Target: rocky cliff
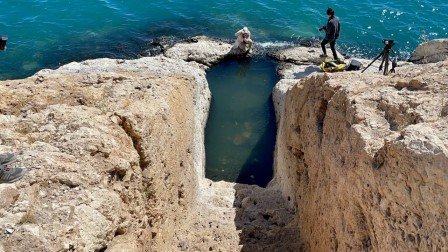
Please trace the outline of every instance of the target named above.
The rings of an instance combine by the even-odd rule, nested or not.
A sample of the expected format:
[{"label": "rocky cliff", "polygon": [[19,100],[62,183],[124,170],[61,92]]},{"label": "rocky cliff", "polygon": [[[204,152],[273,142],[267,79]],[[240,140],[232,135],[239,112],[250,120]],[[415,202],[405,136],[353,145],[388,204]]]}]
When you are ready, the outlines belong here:
[{"label": "rocky cliff", "polygon": [[297,222],[308,251],[444,251],[448,249],[448,220],[446,216],[448,188],[448,105],[447,101],[448,85],[448,60],[440,63],[421,66],[408,66],[397,69],[397,73],[386,76],[373,73],[365,74],[347,72],[330,74],[318,73],[301,80],[283,80],[277,85],[278,109],[280,113],[276,155],[275,178],[272,185],[280,187],[285,198],[290,198],[297,211]]},{"label": "rocky cliff", "polygon": [[14,184],[8,185],[2,184],[0,190],[2,200],[0,210],[1,241],[4,251],[101,251],[107,248],[111,251],[149,251],[151,246],[159,247],[166,252],[176,227],[182,226],[190,209],[195,201],[199,183],[198,178],[203,175],[204,146],[196,143],[203,142],[203,130],[207,116],[210,96],[205,77],[205,72],[194,63],[173,60],[163,57],[156,57],[130,61],[102,59],[69,64],[53,71],[46,69],[27,79],[1,82],[0,121],[2,128],[0,135],[0,152],[12,151],[17,154],[21,165],[30,170],[25,178]]},{"label": "rocky cliff", "polygon": [[199,37],[164,50],[164,55],[136,60],[122,60],[100,59],[68,64],[56,70],[44,70],[27,79],[0,82],[0,125],[0,152],[16,152],[20,165],[29,169],[27,175],[15,184],[0,184],[0,251],[360,251],[407,251],[411,250],[442,251],[448,248],[447,234],[446,201],[448,182],[447,76],[448,62],[416,66],[402,63],[396,74],[384,76],[377,72],[377,63],[365,73],[351,72],[324,74],[315,65],[318,60],[319,48],[292,48],[272,54],[279,62],[279,75],[281,79],[274,90],[278,128],[274,179],[267,188],[224,182],[212,182],[204,177],[204,155],[203,134],[209,106],[210,95],[205,77],[207,69],[232,53],[230,43]]}]

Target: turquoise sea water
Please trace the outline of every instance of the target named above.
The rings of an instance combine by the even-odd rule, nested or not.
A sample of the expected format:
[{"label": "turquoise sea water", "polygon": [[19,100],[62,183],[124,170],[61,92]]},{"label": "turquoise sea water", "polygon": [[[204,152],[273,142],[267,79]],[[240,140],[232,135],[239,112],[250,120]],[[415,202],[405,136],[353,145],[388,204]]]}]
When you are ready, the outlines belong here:
[{"label": "turquoise sea water", "polygon": [[234,1],[224,0],[209,1],[199,0],[155,0],[151,1],[129,0],[0,0],[0,34],[8,35],[8,49],[0,53],[0,79],[14,79],[29,76],[43,68],[53,68],[69,62],[101,57],[120,58],[136,58],[146,49],[152,38],[163,35],[184,38],[195,35],[206,35],[214,37],[233,39],[234,33],[243,26],[249,27],[258,46],[277,44],[292,43],[305,38],[321,38],[322,34],[316,30],[326,22],[325,10],[329,6],[334,8],[337,16],[341,17],[342,33],[338,45],[342,51],[351,55],[370,57],[375,56],[383,47],[381,40],[385,38],[394,38],[397,42],[393,49],[402,57],[406,58],[418,44],[423,42],[425,34],[429,39],[447,37],[448,5],[447,0],[371,1],[342,0],[336,1],[238,0]]}]

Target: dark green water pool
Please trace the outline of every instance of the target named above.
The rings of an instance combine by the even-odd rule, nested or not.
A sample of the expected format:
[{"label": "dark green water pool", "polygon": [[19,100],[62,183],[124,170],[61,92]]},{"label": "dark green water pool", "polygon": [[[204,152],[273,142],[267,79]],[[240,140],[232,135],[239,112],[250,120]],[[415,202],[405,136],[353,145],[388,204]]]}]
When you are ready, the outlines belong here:
[{"label": "dark green water pool", "polygon": [[206,167],[206,177],[214,181],[222,180],[247,184],[256,184],[264,187],[272,178],[273,154],[276,136],[275,114],[272,99],[272,89],[278,80],[276,73],[276,63],[266,58],[253,58],[241,60],[227,60],[213,67],[207,74],[207,78],[212,95],[211,107],[205,133]]}]

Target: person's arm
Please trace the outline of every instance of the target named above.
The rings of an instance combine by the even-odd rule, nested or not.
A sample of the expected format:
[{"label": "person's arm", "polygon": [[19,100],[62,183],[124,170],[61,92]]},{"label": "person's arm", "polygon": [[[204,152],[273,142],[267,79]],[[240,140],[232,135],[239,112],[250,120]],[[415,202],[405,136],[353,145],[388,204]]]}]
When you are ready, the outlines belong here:
[{"label": "person's arm", "polygon": [[235,36],[237,37],[241,34],[243,33],[243,29],[240,30],[235,33]]}]

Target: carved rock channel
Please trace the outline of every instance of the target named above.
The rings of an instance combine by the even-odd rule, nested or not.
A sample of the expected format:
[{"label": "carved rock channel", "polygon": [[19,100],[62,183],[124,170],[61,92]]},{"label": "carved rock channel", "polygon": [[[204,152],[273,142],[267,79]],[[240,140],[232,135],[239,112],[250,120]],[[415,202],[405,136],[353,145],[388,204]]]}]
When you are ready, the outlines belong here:
[{"label": "carved rock channel", "polygon": [[364,74],[349,72],[331,74],[315,73],[319,70],[311,65],[316,59],[319,48],[290,48],[278,53],[280,80],[273,93],[278,125],[277,145],[275,153],[274,178],[267,188],[224,182],[212,182],[204,177],[204,129],[209,107],[210,95],[205,77],[207,68],[228,56],[231,44],[198,36],[193,42],[180,43],[164,50],[164,55],[133,60],[98,59],[71,63],[56,70],[43,70],[24,80],[0,81],[0,152],[16,152],[20,165],[30,169],[25,177],[14,184],[0,185],[0,251],[370,251],[447,250],[448,141],[446,87],[448,61],[416,66],[409,64],[398,69],[396,74],[386,76],[370,71]]}]

